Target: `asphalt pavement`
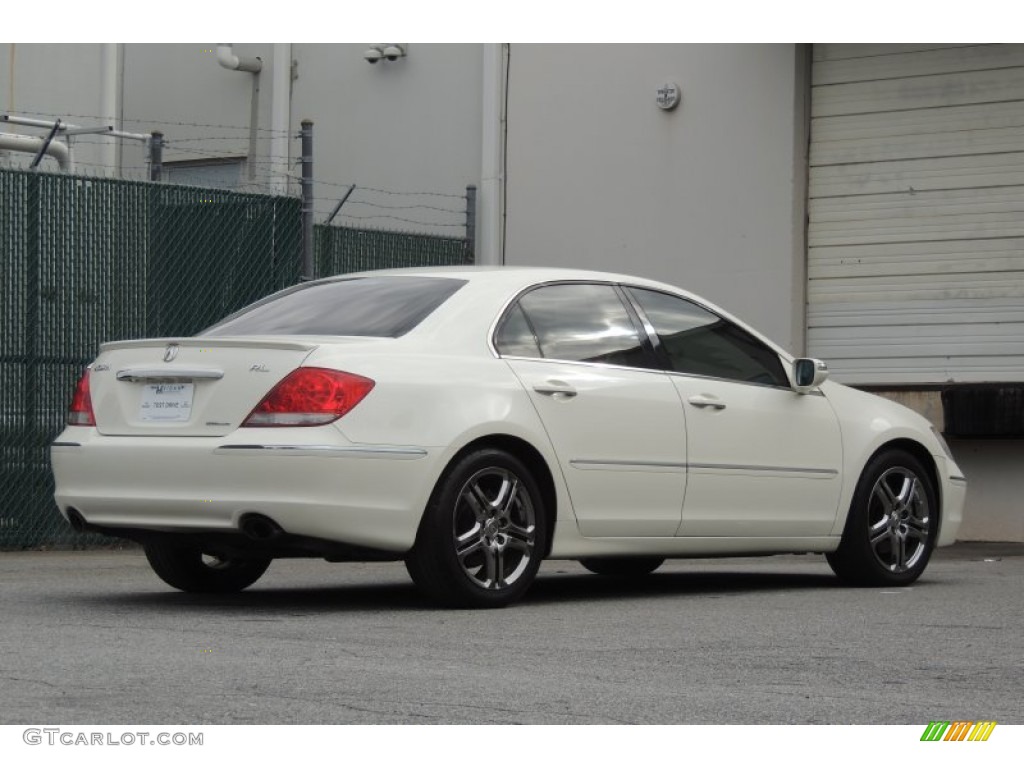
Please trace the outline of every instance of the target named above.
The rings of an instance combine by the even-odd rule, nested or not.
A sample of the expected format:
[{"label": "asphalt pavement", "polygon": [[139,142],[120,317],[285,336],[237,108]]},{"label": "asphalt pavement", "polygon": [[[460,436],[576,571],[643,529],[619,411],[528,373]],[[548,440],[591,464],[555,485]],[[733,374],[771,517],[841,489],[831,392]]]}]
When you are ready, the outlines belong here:
[{"label": "asphalt pavement", "polygon": [[672,561],[646,580],[629,582],[591,575],[574,562],[548,562],[524,601],[501,611],[456,611],[434,608],[416,593],[401,564],[331,564],[313,560],[278,560],[255,587],[231,596],[193,596],[173,591],[155,577],[139,550],[0,553],[0,724],[76,724],[401,723],[915,724],[958,719],[1024,724],[1024,545],[961,544],[938,552],[920,582],[907,589],[842,588],[819,556]]}]

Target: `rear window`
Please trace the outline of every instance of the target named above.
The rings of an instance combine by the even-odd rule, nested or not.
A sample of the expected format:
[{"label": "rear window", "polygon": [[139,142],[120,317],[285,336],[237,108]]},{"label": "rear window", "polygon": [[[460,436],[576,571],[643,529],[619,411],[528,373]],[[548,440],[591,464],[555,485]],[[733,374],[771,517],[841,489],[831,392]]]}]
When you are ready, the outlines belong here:
[{"label": "rear window", "polygon": [[465,284],[464,280],[412,276],[356,278],[325,283],[305,284],[271,296],[230,316],[199,334],[205,336],[266,335],[327,335],[385,337],[398,337],[412,330],[446,300]]}]

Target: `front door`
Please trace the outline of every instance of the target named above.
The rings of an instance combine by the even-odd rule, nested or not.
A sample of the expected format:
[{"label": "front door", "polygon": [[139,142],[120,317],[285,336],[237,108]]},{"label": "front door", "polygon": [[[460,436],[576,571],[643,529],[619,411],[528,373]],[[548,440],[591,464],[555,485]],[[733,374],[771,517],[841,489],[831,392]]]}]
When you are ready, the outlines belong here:
[{"label": "front door", "polygon": [[638,303],[649,332],[657,339],[662,360],[670,368],[687,424],[688,481],[679,536],[778,537],[823,536],[832,532],[841,486],[842,447],[838,419],[820,391],[801,396],[792,389],[778,353],[745,329],[682,297],[647,289],[629,288],[629,295]]}]

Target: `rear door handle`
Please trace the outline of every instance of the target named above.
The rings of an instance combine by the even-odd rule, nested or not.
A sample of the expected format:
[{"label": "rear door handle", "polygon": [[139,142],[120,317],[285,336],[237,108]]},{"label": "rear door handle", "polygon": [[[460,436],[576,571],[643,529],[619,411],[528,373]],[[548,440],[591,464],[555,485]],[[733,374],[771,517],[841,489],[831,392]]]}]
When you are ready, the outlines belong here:
[{"label": "rear door handle", "polygon": [[542,384],[533,385],[533,390],[540,394],[548,396],[560,396],[567,398],[576,396],[577,390],[571,385],[563,381],[557,380],[550,380]]},{"label": "rear door handle", "polygon": [[711,408],[715,410],[722,410],[726,408],[726,404],[714,397],[709,395],[696,395],[689,398],[688,402],[695,407],[700,408]]}]

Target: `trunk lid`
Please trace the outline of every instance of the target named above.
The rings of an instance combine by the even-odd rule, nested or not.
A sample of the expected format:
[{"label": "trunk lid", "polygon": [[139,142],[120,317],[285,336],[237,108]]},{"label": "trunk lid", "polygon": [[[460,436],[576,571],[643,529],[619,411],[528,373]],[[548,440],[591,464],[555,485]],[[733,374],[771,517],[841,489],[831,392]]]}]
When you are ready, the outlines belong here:
[{"label": "trunk lid", "polygon": [[104,343],[90,373],[90,388],[97,429],[101,434],[121,436],[223,436],[235,430],[270,390],[308,357],[318,344],[276,339],[204,337],[136,340]]}]

